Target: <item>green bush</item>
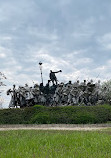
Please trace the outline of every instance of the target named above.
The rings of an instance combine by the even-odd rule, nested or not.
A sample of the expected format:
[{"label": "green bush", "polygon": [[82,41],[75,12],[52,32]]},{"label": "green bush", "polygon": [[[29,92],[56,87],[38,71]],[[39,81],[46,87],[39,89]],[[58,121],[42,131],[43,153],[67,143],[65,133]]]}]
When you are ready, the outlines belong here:
[{"label": "green bush", "polygon": [[39,113],[33,117],[30,122],[30,123],[37,124],[46,124],[50,123],[50,119],[49,115],[44,113],[45,114]]},{"label": "green bush", "polygon": [[6,109],[0,110],[0,124],[54,124],[52,123],[59,124],[84,124],[88,123],[92,124],[99,123],[103,123],[110,122],[111,120],[111,107],[110,105],[86,106],[75,106],[57,107],[47,107],[40,105],[36,105],[33,107],[31,107],[19,109]]}]

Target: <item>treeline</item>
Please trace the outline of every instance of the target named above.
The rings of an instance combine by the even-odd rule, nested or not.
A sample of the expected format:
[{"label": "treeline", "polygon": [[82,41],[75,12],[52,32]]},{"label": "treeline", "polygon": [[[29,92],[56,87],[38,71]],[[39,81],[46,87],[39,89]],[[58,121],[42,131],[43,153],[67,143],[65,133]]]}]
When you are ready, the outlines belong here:
[{"label": "treeline", "polygon": [[90,124],[103,123],[110,122],[111,120],[111,106],[109,105],[88,106],[75,106],[57,107],[47,107],[39,105],[34,105],[36,106],[22,109],[4,109],[0,110],[0,124]]}]

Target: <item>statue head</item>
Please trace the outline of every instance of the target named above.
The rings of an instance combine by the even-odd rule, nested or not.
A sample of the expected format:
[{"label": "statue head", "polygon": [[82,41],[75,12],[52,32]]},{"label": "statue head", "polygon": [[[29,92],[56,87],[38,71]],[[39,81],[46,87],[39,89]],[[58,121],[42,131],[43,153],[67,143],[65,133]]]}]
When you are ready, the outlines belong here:
[{"label": "statue head", "polygon": [[69,80],[69,84],[72,84],[71,80],[70,82]]},{"label": "statue head", "polygon": [[14,89],[16,85],[14,83],[13,87]]},{"label": "statue head", "polygon": [[77,80],[77,83],[79,83],[79,80]]}]

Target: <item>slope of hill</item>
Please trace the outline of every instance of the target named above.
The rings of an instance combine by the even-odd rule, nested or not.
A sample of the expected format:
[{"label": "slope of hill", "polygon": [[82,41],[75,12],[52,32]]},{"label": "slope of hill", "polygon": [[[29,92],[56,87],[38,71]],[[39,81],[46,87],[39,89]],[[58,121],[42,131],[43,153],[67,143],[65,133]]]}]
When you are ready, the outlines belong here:
[{"label": "slope of hill", "polygon": [[34,107],[25,108],[21,109],[4,109],[0,110],[0,124],[89,124],[103,123],[110,122],[111,120],[111,106],[109,105],[88,106],[75,106],[57,107],[47,107],[39,105],[35,105]]}]

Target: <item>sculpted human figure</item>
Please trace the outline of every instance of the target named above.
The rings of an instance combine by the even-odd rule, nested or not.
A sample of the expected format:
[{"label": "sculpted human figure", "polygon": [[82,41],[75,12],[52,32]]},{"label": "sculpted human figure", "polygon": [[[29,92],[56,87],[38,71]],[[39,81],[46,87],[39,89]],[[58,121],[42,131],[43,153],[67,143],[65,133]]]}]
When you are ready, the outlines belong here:
[{"label": "sculpted human figure", "polygon": [[77,82],[74,82],[72,86],[75,87],[77,87],[78,88],[80,84],[79,80],[75,81]]},{"label": "sculpted human figure", "polygon": [[44,93],[48,95],[50,91],[50,80],[48,80],[48,81],[44,88]]},{"label": "sculpted human figure", "polygon": [[55,72],[54,73],[51,69],[50,72],[49,76],[51,81],[52,81],[52,82],[54,86],[54,80],[56,84],[57,86],[57,78],[55,74],[56,73],[62,72],[62,70],[60,70]]},{"label": "sculpted human figure", "polygon": [[[81,82],[78,80],[72,84],[72,83],[70,80],[68,83],[64,83],[62,82],[58,84],[56,75],[54,74],[57,73],[62,72],[61,70],[54,72],[51,69],[49,74],[50,80],[48,80],[48,82],[44,87],[43,82],[39,84],[41,85],[36,84],[32,87],[29,87],[26,83],[24,87],[19,87],[17,90],[14,84],[12,91],[10,88],[7,92],[7,95],[11,94],[11,101],[9,107],[16,107],[20,106],[21,108],[27,106],[31,106],[37,104],[48,106],[59,106],[76,105],[80,106],[81,105],[87,106],[94,105],[98,104],[101,100],[103,102],[101,103],[110,102],[109,95],[109,93],[108,93],[111,88],[111,87],[102,87],[100,81],[96,82],[96,83],[92,80],[88,82],[85,80],[84,80]],[[51,86],[50,83],[50,82],[52,82]]]},{"label": "sculpted human figure", "polygon": [[[9,92],[12,92],[12,98],[10,106],[18,107],[17,106],[17,91],[15,87],[17,86],[13,85],[13,90]],[[12,105],[11,106],[11,104],[12,104]]]}]

